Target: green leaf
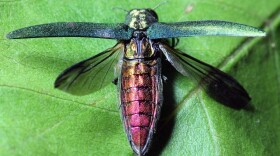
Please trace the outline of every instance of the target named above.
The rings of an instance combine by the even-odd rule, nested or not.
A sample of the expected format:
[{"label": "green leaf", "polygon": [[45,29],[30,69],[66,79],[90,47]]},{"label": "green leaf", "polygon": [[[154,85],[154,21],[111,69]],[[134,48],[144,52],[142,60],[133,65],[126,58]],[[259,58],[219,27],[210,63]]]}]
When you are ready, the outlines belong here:
[{"label": "green leaf", "polygon": [[[61,71],[73,64],[90,57],[114,45],[116,41],[101,39],[75,38],[57,38],[14,40],[8,40],[4,37],[9,31],[28,26],[53,22],[83,22],[118,23],[123,22],[126,13],[121,10],[112,10],[113,7],[121,7],[128,10],[134,8],[152,8],[162,1],[151,2],[147,0],[128,2],[111,1],[104,3],[104,1],[65,1],[46,0],[42,1],[31,0],[27,1],[6,1],[0,2],[0,60],[0,155],[133,155],[122,126],[118,105],[117,88],[112,84],[99,91],[87,96],[73,96],[52,88],[55,79]],[[218,67],[227,72],[240,81],[248,91],[252,99],[251,105],[252,109],[236,110],[225,106],[215,101],[196,86],[187,78],[173,72],[169,76],[164,89],[166,93],[161,123],[158,128],[151,153],[166,155],[274,155],[280,152],[280,113],[280,86],[280,72],[279,53],[280,37],[279,0],[270,0],[268,4],[267,0],[252,1],[230,0],[226,1],[216,0],[207,1],[201,0],[180,0],[175,2],[171,1],[156,9],[161,22],[179,22],[191,20],[222,20],[241,23],[257,27],[264,25],[269,37],[249,39],[238,37],[202,37],[182,38],[178,47],[183,51],[203,61]],[[193,8],[191,12],[186,13],[189,8]]]}]

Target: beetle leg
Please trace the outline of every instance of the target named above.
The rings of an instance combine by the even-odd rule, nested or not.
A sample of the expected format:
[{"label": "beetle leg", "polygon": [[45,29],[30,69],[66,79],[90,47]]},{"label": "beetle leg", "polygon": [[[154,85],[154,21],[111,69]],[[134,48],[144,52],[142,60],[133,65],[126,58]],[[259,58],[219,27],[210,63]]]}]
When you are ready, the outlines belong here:
[{"label": "beetle leg", "polygon": [[162,75],[162,79],[164,83],[166,83],[168,79],[166,76]]},{"label": "beetle leg", "polygon": [[112,80],[112,83],[116,85],[118,84],[118,78],[114,78],[116,79]]}]

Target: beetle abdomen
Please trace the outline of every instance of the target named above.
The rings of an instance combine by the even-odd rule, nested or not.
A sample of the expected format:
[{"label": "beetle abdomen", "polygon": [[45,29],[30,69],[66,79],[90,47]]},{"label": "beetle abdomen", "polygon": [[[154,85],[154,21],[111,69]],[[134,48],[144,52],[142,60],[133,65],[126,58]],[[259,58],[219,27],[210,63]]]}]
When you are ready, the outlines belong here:
[{"label": "beetle abdomen", "polygon": [[161,85],[161,81],[159,82],[158,68],[158,64],[156,60],[151,61],[142,62],[136,61],[123,61],[122,71],[120,91],[122,111],[125,128],[127,132],[130,143],[133,149],[139,154],[144,152],[148,149],[157,119],[158,115],[158,110],[160,102],[160,94],[158,90],[158,85]]}]

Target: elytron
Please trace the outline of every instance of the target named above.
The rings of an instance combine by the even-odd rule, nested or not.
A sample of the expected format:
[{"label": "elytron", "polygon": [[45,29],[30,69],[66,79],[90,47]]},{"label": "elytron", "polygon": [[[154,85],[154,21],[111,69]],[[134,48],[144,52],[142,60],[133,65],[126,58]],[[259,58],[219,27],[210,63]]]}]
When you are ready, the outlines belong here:
[{"label": "elytron", "polygon": [[234,79],[225,73],[174,48],[174,43],[169,41],[179,37],[202,36],[265,36],[265,32],[261,30],[247,25],[230,22],[213,20],[199,21],[192,21],[168,23],[158,22],[158,16],[154,10],[150,9],[131,9],[127,14],[124,23],[100,23],[78,22],[63,22],[42,24],[19,29],[11,32],[6,37],[12,39],[48,37],[83,37],[113,39],[118,40],[116,45],[86,60],[80,62],[70,67],[61,73],[57,78],[55,82],[55,87],[68,93],[76,95],[85,95],[96,91],[115,80],[119,90],[120,107],[123,121],[128,140],[134,152],[138,155],[144,155],[148,153],[160,114],[163,100],[162,92],[163,88],[162,68],[161,64],[163,59],[167,59],[178,72],[195,80],[205,87],[215,84],[222,84],[228,89],[228,93],[225,98],[232,98],[231,95],[236,99],[240,99],[247,102],[251,99],[245,89]]}]

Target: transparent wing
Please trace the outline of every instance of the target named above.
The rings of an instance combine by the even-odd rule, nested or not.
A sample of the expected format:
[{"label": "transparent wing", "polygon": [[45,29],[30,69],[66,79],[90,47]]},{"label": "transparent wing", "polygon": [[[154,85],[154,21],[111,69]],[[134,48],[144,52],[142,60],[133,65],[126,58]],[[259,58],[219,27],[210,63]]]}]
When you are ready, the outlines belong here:
[{"label": "transparent wing", "polygon": [[211,20],[208,20],[204,21],[190,21],[186,22],[168,23],[155,23],[150,26],[147,31],[147,35],[150,39],[171,38],[181,37],[200,36],[252,36],[250,37],[257,36],[265,36],[265,32],[257,28],[250,26],[242,24],[224,21]]},{"label": "transparent wing", "polygon": [[198,82],[206,91],[207,93],[218,101],[223,103],[227,105],[238,109],[245,106],[250,100],[249,96],[245,89],[233,78],[227,74],[212,66],[203,62],[184,53],[176,49],[171,48],[167,45],[161,44],[159,47],[166,57],[169,62],[175,67],[175,69],[183,75],[191,78]]},{"label": "transparent wing", "polygon": [[66,92],[76,95],[85,95],[91,93],[100,89],[106,85],[112,83],[113,79],[114,79],[115,67],[117,65],[122,53],[123,47],[123,43],[118,43],[112,48],[106,50],[88,59],[74,65],[70,67],[61,73],[57,78],[55,82],[55,87]]},{"label": "transparent wing", "polygon": [[6,37],[9,39],[35,38],[44,37],[84,37],[103,38],[107,38],[123,40],[130,39],[130,38],[132,34],[132,30],[128,28],[128,26],[124,24],[120,23],[114,24],[99,23],[79,22],[60,22],[56,23],[50,23],[32,26],[19,29],[8,33]]}]

